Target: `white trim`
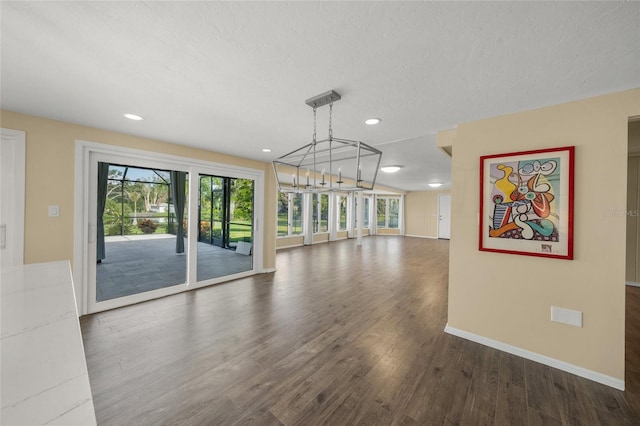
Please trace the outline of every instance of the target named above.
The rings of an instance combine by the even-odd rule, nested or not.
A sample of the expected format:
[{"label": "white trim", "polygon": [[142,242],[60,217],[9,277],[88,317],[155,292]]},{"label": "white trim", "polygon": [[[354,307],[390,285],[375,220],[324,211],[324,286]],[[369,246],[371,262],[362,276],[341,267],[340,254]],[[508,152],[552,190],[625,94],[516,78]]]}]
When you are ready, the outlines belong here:
[{"label": "white trim", "polygon": [[[261,227],[264,220],[264,208],[265,174],[263,170],[237,166],[123,147],[80,140],[75,140],[74,187],[74,261],[73,273],[79,311],[81,315],[159,297],[259,273],[263,268],[264,232]],[[95,216],[95,201],[89,200],[96,195],[91,189],[96,186],[95,176],[95,162],[118,158],[122,157],[125,163],[142,166],[159,167],[188,172],[192,176],[200,174],[209,174],[250,179],[254,180],[254,238],[253,267],[251,271],[227,276],[201,282],[196,282],[195,266],[191,266],[187,273],[187,282],[166,288],[102,302],[91,302],[90,297],[95,301],[95,290],[89,290],[90,277],[95,275],[95,256],[96,220],[89,220]],[[191,204],[189,210],[190,235],[197,235],[197,220],[192,220],[197,213]],[[188,253],[196,253],[193,249],[196,244],[195,240],[189,239],[190,243]],[[187,254],[188,266],[196,262]],[[190,191],[195,187],[190,184]]]},{"label": "white trim", "polygon": [[640,287],[640,283],[631,281],[626,281],[625,283],[627,286]]},{"label": "white trim", "polygon": [[601,373],[543,355],[491,339],[472,333],[452,327],[447,324],[444,330],[447,333],[459,337],[530,360],[573,374],[614,388],[624,391],[625,387],[624,380],[605,375]]},{"label": "white trim", "polygon": [[24,131],[14,130],[6,128],[1,128],[0,131],[1,138],[11,143],[10,154],[12,158],[13,174],[12,190],[10,192],[12,205],[10,210],[8,223],[17,238],[10,236],[7,239],[7,249],[12,250],[9,258],[12,265],[22,265],[24,262],[24,235],[25,207],[25,196],[26,188],[25,184],[26,156],[26,135]]},{"label": "white trim", "polygon": [[273,273],[277,271],[277,268],[273,267],[275,268],[267,268],[262,270],[261,273]]},{"label": "white trim", "polygon": [[438,239],[437,237],[433,236],[428,236],[416,235],[410,234],[406,234],[403,236],[410,237],[420,238],[431,239]]}]

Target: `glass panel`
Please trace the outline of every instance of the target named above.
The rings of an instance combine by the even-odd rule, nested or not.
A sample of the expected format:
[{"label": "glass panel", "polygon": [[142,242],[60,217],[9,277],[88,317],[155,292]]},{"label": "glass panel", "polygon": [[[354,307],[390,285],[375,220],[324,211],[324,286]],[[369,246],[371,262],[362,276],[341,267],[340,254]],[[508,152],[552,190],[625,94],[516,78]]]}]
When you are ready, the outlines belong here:
[{"label": "glass panel", "polygon": [[245,179],[231,179],[231,188],[229,216],[229,237],[228,239],[230,247],[237,247],[239,241],[250,243],[253,241],[253,207],[254,193],[253,180]]},{"label": "glass panel", "polygon": [[278,221],[277,236],[284,236],[288,235],[288,220],[289,200],[288,193],[278,192]]},{"label": "glass panel", "polygon": [[385,223],[386,215],[386,211],[385,213],[386,205],[386,199],[378,199],[377,202],[377,227],[382,228],[386,227],[386,221]]},{"label": "glass panel", "polygon": [[390,199],[388,200],[389,204],[389,228],[398,228],[398,220],[399,204],[399,200],[394,198],[395,199]]},{"label": "glass panel", "polygon": [[[107,184],[107,195],[103,219],[105,227],[105,251],[106,257],[97,264],[96,273],[96,301],[99,302],[185,283],[186,279],[186,244],[184,248],[185,253],[177,253],[175,213],[171,198],[170,171],[140,168],[124,165],[110,165]],[[188,174],[185,178],[185,199],[188,199]],[[184,202],[184,224],[186,227],[187,209],[188,203]]]},{"label": "glass panel", "polygon": [[320,194],[320,214],[319,227],[318,232],[328,232],[328,194]]},{"label": "glass panel", "polygon": [[369,227],[369,209],[370,199],[368,198],[364,198],[364,227],[367,228]]},{"label": "glass panel", "polygon": [[223,236],[223,225],[225,209],[224,184],[223,178],[217,177],[211,177],[211,220],[210,224],[211,240],[209,243],[224,248],[225,244]]},{"label": "glass panel", "polygon": [[328,194],[313,194],[313,226],[314,232],[327,232],[328,228]]},{"label": "glass panel", "polygon": [[298,235],[302,233],[302,224],[303,202],[303,194],[292,194],[292,235]]},{"label": "glass panel", "polygon": [[200,203],[198,247],[197,260],[197,282],[250,270],[253,269],[252,260],[253,230],[254,180],[204,175],[200,175]]},{"label": "glass panel", "polygon": [[200,198],[199,207],[200,211],[199,216],[199,229],[198,242],[205,242],[211,244],[212,240],[212,234],[211,230],[212,226],[212,177],[208,176],[200,176]]},{"label": "glass panel", "polygon": [[346,217],[347,215],[347,201],[346,197],[343,196],[339,196],[339,230],[346,230],[347,221]]},{"label": "glass panel", "polygon": [[315,233],[319,232],[319,210],[318,206],[319,198],[320,194],[312,194],[312,212],[313,228],[313,232]]}]

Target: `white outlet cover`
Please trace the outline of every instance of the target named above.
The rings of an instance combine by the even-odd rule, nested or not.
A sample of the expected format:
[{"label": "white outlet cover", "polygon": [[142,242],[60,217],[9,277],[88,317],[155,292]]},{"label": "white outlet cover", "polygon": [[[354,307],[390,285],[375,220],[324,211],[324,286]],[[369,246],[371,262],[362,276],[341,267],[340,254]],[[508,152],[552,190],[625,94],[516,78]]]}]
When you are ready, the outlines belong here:
[{"label": "white outlet cover", "polygon": [[563,308],[551,306],[551,319],[552,321],[574,326],[578,327],[582,327],[583,319],[582,321],[583,312],[579,311]]},{"label": "white outlet cover", "polygon": [[60,210],[58,205],[49,205],[48,208],[48,216],[51,217],[57,217],[59,216],[59,212]]}]

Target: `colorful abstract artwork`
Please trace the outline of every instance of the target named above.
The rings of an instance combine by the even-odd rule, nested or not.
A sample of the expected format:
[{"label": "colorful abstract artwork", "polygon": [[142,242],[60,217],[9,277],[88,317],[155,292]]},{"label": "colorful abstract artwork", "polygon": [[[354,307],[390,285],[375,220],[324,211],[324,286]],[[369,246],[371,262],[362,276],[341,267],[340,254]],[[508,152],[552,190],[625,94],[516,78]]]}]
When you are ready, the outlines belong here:
[{"label": "colorful abstract artwork", "polygon": [[571,259],[573,242],[572,228],[573,180],[573,159],[574,147],[485,156],[481,158],[481,215],[480,250]]}]

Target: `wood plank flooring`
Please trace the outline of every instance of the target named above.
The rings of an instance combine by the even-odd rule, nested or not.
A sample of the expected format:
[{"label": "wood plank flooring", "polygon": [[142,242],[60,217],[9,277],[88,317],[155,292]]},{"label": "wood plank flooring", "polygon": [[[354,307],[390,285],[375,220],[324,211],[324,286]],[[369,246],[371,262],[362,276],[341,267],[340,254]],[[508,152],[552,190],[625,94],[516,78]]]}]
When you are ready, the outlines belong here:
[{"label": "wood plank flooring", "polygon": [[97,418],[100,425],[218,425],[247,424],[270,425],[432,425],[453,424],[478,425],[536,425],[540,424],[593,425],[640,425],[640,289],[627,288],[627,389],[626,393],[444,333],[447,311],[448,241],[387,236],[365,238],[361,248],[348,241],[278,251],[276,273],[256,276],[82,318],[81,322]]}]

